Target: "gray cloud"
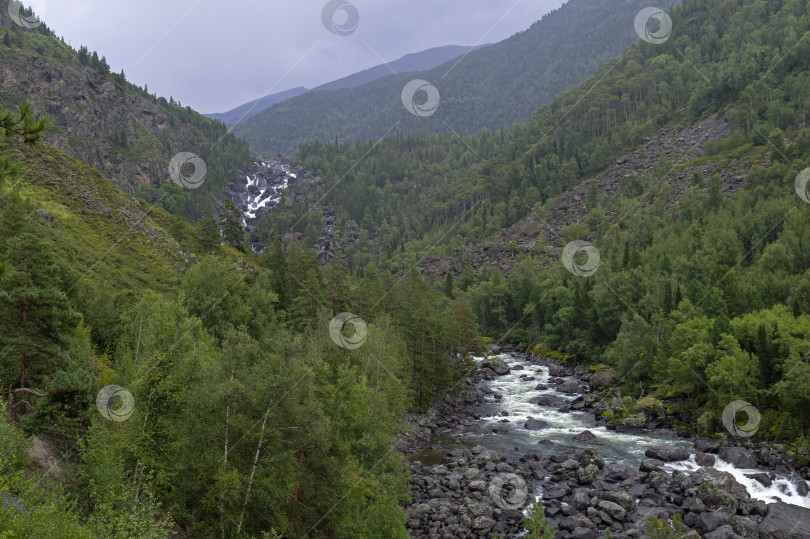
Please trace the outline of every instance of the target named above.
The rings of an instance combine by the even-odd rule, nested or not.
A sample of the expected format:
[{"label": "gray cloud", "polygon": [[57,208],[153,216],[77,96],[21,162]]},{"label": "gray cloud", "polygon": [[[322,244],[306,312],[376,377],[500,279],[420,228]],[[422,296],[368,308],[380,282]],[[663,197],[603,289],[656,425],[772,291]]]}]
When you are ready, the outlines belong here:
[{"label": "gray cloud", "polygon": [[561,4],[562,0],[432,0],[351,0],[362,17],[357,31],[346,37],[333,35],[321,24],[321,11],[327,0],[280,1],[276,0],[171,0],[73,0],[69,1],[37,0],[34,4],[46,3],[45,23],[75,47],[83,44],[105,56],[115,72],[123,68],[129,80],[140,85],[147,83],[151,92],[173,98],[202,112],[221,112],[260,96],[298,86],[312,87],[413,52],[448,44],[470,45],[498,41],[524,29]]}]

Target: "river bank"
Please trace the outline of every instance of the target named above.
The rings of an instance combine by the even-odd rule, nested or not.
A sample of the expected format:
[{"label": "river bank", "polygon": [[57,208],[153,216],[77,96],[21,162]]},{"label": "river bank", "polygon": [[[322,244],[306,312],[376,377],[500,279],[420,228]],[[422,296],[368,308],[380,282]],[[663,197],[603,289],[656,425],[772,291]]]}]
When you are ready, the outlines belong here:
[{"label": "river bank", "polygon": [[528,356],[512,349],[484,362],[467,381],[461,398],[413,420],[414,433],[405,444],[411,463],[413,503],[407,508],[409,533],[414,537],[489,537],[496,532],[505,537],[518,537],[522,531],[522,512],[535,496],[542,495],[546,510],[558,529],[558,537],[603,537],[609,529],[615,537],[643,537],[650,518],[667,520],[678,514],[692,537],[810,537],[810,500],[807,496],[808,468],[796,468],[778,451],[748,448],[709,438],[699,438],[667,428],[665,422],[642,423],[614,426],[610,431],[601,411],[605,404],[589,386],[590,371],[571,368],[552,360]]}]

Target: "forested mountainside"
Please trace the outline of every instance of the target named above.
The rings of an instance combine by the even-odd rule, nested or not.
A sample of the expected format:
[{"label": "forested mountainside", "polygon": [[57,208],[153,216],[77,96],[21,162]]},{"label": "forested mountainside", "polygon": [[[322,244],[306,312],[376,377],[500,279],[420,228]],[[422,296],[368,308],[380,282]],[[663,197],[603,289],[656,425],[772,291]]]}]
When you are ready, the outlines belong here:
[{"label": "forested mountainside", "polygon": [[244,104],[223,113],[206,114],[209,117],[220,120],[229,125],[245,121],[279,102],[284,101],[311,91],[317,91],[355,87],[389,75],[393,73],[400,73],[426,70],[460,56],[473,49],[485,46],[473,47],[446,45],[406,55],[399,59],[364,70],[331,82],[326,83],[311,89],[299,87],[268,95]]},{"label": "forested mountainside", "polygon": [[[122,189],[131,193],[142,187],[155,188],[167,184],[158,197],[170,211],[195,219],[215,209],[212,200],[219,195],[237,170],[247,167],[252,158],[246,144],[229,133],[224,124],[206,117],[170,99],[159,97],[126,81],[125,73],[113,73],[104,56],[81,45],[77,51],[59,39],[44,24],[32,29],[24,29],[10,20],[7,8],[8,0],[0,0],[0,106],[12,109],[27,99],[33,101],[41,112],[47,114],[52,124],[46,139],[48,143],[97,169]],[[182,188],[169,181],[169,163],[180,151],[200,155],[208,166],[204,185],[181,198]]]},{"label": "forested mountainside", "polygon": [[[457,288],[469,293],[484,334],[514,342],[542,343],[540,349],[557,349],[577,360],[608,363],[617,369],[631,391],[654,388],[656,396],[670,398],[688,423],[705,412],[717,416],[731,395],[761,403],[769,437],[794,439],[808,428],[807,403],[810,305],[807,247],[808,205],[797,175],[810,165],[810,132],[806,127],[809,98],[810,20],[806,1],[718,1],[686,1],[671,10],[672,36],[664,43],[637,42],[574,90],[562,94],[527,122],[512,129],[461,137],[409,135],[355,145],[322,143],[306,145],[299,153],[301,165],[323,178],[323,186],[305,202],[271,214],[262,225],[269,234],[303,234],[318,223],[310,204],[333,212],[350,268],[360,268],[373,261],[385,270],[400,271],[419,265],[435,275],[448,291]],[[598,252],[598,270],[586,279],[566,270],[559,257],[576,240],[589,242]]]},{"label": "forested mountainside", "polygon": [[[517,506],[498,504],[496,471],[558,482],[545,492],[550,516],[564,516],[561,500],[576,495],[597,515],[586,530],[572,514],[560,519],[560,536],[593,536],[609,529],[634,538],[645,534],[630,527],[649,519],[648,536],[673,537],[678,511],[692,518],[688,537],[744,533],[782,538],[810,519],[810,508],[758,501],[711,464],[694,473],[665,471],[663,460],[646,460],[635,470],[621,469],[569,436],[527,448],[518,463],[480,446],[459,449],[435,467],[405,461],[397,435],[413,428],[417,445],[435,440],[434,426],[458,442],[475,418],[454,412],[455,406],[508,400],[481,382],[530,367],[561,396],[591,387],[561,409],[595,411],[599,434],[665,420],[672,438],[651,455],[682,461],[691,457],[675,437],[699,433],[705,450],[728,450],[810,477],[810,398],[810,129],[810,13],[807,0],[686,0],[667,14],[673,28],[663,38],[654,28],[576,88],[557,96],[524,124],[463,136],[400,134],[379,141],[306,143],[295,161],[249,159],[242,164],[250,206],[263,195],[249,192],[262,179],[279,204],[250,231],[267,246],[260,255],[245,241],[241,209],[228,201],[218,216],[204,213],[197,191],[173,182],[139,188],[140,199],[120,189],[101,172],[49,143],[60,130],[58,114],[21,96],[0,109],[0,379],[7,402],[0,420],[0,531],[13,537],[400,537],[454,527],[462,536],[490,535],[504,520],[546,536],[552,533],[542,505],[533,504],[523,520],[529,489]],[[27,78],[36,57],[63,54],[67,66],[80,53],[101,82],[126,87],[87,51],[72,52],[43,26],[33,31],[3,27],[0,46],[25,60],[8,73]],[[756,428],[742,442],[761,444],[755,456],[727,443],[739,423],[723,416],[729,404],[742,401],[758,410]],[[510,366],[502,357],[479,359],[509,343],[529,352]],[[521,390],[538,383],[528,372],[500,382]],[[126,104],[99,100],[99,113],[117,117]],[[653,504],[646,516],[627,520],[644,503]],[[543,423],[529,418],[519,422],[527,433]],[[566,449],[552,457],[538,455],[548,445]],[[526,409],[543,413],[543,403],[526,401]],[[330,255],[314,250],[327,235]],[[234,139],[231,157],[248,150]],[[221,184],[232,192],[234,177],[225,175]],[[510,423],[506,409],[491,420]]]},{"label": "forested mountainside", "polygon": [[[570,0],[560,8],[546,15],[528,29],[503,41],[426,71],[389,76],[355,88],[322,92],[311,92],[274,106],[235,128],[235,133],[247,140],[254,151],[267,155],[292,154],[304,143],[375,140],[394,133],[451,134],[472,134],[483,128],[495,129],[526,121],[539,106],[550,102],[555,95],[576,85],[593,73],[600,64],[618,55],[622,49],[638,38],[634,26],[634,16],[647,5],[642,0]],[[441,104],[430,117],[415,117],[402,107],[401,96],[404,86],[413,79],[425,80],[437,88]],[[675,1],[667,0],[658,7],[668,9]]]},{"label": "forested mountainside", "polygon": [[[27,105],[18,113],[0,113],[0,224],[0,348],[3,358],[0,380],[11,393],[0,426],[0,526],[19,536],[97,537],[102,536],[160,537],[175,532],[193,536],[234,535],[272,529],[293,536],[405,536],[402,504],[407,498],[407,475],[390,445],[403,413],[430,405],[435,396],[455,387],[470,366],[469,354],[483,351],[467,295],[459,291],[453,299],[432,288],[415,273],[402,279],[370,270],[355,278],[340,264],[320,268],[312,250],[297,243],[283,250],[279,242],[262,257],[223,246],[216,224],[196,227],[119,191],[109,180],[57,149],[37,142],[44,124],[35,122],[33,110]],[[50,464],[42,470],[59,481],[53,482],[30,475],[22,434],[34,434],[34,447],[46,447]],[[241,234],[241,223],[223,223],[223,235]],[[333,316],[352,310],[363,320],[340,318],[335,331]],[[350,485],[355,486],[345,504],[334,505]]]}]

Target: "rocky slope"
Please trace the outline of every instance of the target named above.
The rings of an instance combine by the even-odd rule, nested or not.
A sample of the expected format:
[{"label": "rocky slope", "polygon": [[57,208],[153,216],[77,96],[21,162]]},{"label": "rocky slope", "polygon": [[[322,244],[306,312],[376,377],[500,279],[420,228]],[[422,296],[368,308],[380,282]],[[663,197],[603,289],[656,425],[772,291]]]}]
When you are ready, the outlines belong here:
[{"label": "rocky slope", "polygon": [[[461,248],[456,248],[451,255],[425,258],[419,266],[423,272],[442,279],[448,272],[455,277],[460,274],[463,262],[477,270],[487,266],[495,268],[506,274],[528,253],[544,252],[556,258],[562,246],[562,230],[572,223],[584,223],[588,210],[585,203],[594,185],[599,199],[613,199],[621,192],[624,183],[636,176],[640,177],[650,174],[662,159],[675,166],[659,181],[671,187],[671,198],[667,205],[668,211],[674,211],[680,198],[689,185],[694,172],[699,172],[706,178],[716,172],[722,176],[724,194],[729,197],[743,186],[746,172],[752,163],[736,161],[722,168],[711,162],[693,163],[706,155],[706,144],[728,135],[732,131],[727,114],[721,117],[713,116],[682,129],[671,126],[662,129],[647,139],[641,147],[619,159],[615,166],[556,197],[548,205],[542,218],[534,213],[501,232],[501,236],[475,245],[470,240]],[[640,201],[636,211],[643,213],[649,211],[652,201],[645,199]],[[627,216],[620,216],[608,210],[607,216],[613,224]],[[512,255],[505,246],[514,241],[519,250]],[[768,166],[768,162],[758,162],[763,166]]]},{"label": "rocky slope", "polygon": [[[164,99],[155,97],[125,81],[120,75],[104,74],[80,63],[77,52],[56,37],[22,29],[8,18],[5,0],[0,0],[0,34],[9,36],[10,46],[0,40],[0,107],[14,109],[25,100],[32,100],[39,111],[51,117],[54,125],[46,142],[97,169],[130,194],[143,185],[159,185],[169,179],[168,166],[173,156],[182,151],[199,154],[216,152],[216,148],[233,142],[224,125]],[[245,146],[244,155],[249,155]]]},{"label": "rocky slope", "polygon": [[[670,185],[670,198],[666,206],[668,211],[675,212],[680,198],[689,186],[694,173],[699,172],[706,178],[717,171],[722,178],[724,195],[729,196],[741,189],[748,169],[755,163],[765,167],[770,166],[768,160],[736,160],[723,166],[706,159],[706,145],[730,134],[732,127],[729,121],[730,112],[720,117],[714,116],[683,128],[668,125],[647,139],[638,149],[620,158],[611,168],[556,197],[550,201],[542,218],[534,213],[501,232],[499,236],[477,244],[469,240],[450,254],[436,257],[427,257],[418,265],[421,271],[438,279],[443,278],[448,272],[456,278],[465,264],[477,270],[487,266],[497,268],[506,275],[526,254],[544,253],[556,260],[562,244],[562,230],[572,223],[584,223],[588,210],[585,203],[594,185],[600,199],[606,202],[615,198],[630,179],[650,175],[662,159],[674,166],[658,183]],[[344,253],[347,245],[357,245],[358,241],[358,224],[350,219],[340,231],[334,228],[335,211],[316,204],[320,180],[315,178],[311,183],[291,185],[291,196],[298,201],[309,201],[312,211],[320,212],[327,225],[321,230],[317,248],[323,263],[327,262],[337,253]],[[638,201],[637,212],[649,212],[653,200],[645,198]],[[627,215],[617,215],[607,206],[606,215],[613,225]],[[512,241],[519,247],[513,255],[506,247]],[[372,243],[377,234],[373,233],[369,237]]]},{"label": "rocky slope", "polygon": [[[810,468],[797,466],[792,456],[776,446],[741,447],[723,439],[694,437],[673,431],[653,407],[635,406],[646,413],[638,424],[614,424],[612,428],[632,432],[654,432],[661,444],[649,447],[639,465],[601,456],[589,443],[598,438],[587,430],[567,435],[581,448],[571,447],[566,439],[545,440],[536,446],[516,447],[506,455],[483,446],[445,450],[441,463],[421,463],[431,452],[416,453],[421,446],[450,437],[462,445],[467,427],[479,420],[474,407],[503,398],[497,387],[484,383],[509,373],[511,367],[497,357],[481,364],[477,373],[466,381],[466,390],[460,400],[442,404],[425,416],[409,419],[412,433],[397,446],[411,455],[412,502],[406,509],[411,537],[489,537],[496,532],[506,537],[520,537],[523,530],[523,511],[533,501],[532,492],[541,492],[546,514],[557,529],[555,536],[562,539],[606,537],[609,531],[614,537],[647,538],[649,522],[657,518],[663,526],[672,526],[675,519],[681,520],[681,537],[716,539],[810,537],[810,509],[778,500],[772,503],[752,498],[747,489],[731,473],[713,468],[717,457],[739,469],[760,467],[773,472],[756,474],[755,480],[767,483],[774,473],[792,474],[800,496],[807,496]],[[568,401],[559,401],[560,410],[593,412],[603,425],[602,410],[611,407],[609,374],[564,366],[554,360],[529,355],[527,360],[552,376],[548,381],[561,392],[578,396]],[[687,437],[694,443],[694,452],[667,441]],[[672,467],[691,458],[699,466],[692,471]],[[514,366],[530,377],[534,367]],[[542,420],[536,425],[525,424],[526,429],[543,430]],[[433,446],[434,452],[441,452],[441,444]],[[539,406],[556,406],[542,401]]]}]

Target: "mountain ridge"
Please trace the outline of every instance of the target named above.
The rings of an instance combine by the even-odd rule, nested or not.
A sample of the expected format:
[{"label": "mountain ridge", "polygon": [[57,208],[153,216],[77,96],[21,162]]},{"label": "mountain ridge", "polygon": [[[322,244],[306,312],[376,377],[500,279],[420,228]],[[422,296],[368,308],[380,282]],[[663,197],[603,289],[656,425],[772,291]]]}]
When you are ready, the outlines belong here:
[{"label": "mountain ridge", "polygon": [[[339,89],[320,94],[308,93],[278,104],[235,127],[233,132],[247,140],[254,151],[265,155],[292,154],[303,144],[317,141],[356,141],[375,140],[392,132],[428,134],[472,134],[483,128],[496,130],[528,119],[538,107],[549,102],[557,94],[578,84],[596,70],[601,63],[619,55],[623,48],[638,39],[632,20],[646,4],[641,0],[570,0],[561,7],[545,15],[528,28],[498,43],[467,54],[460,63],[451,61],[426,71],[387,76],[351,89]],[[438,107],[431,113],[418,117],[403,108],[402,93],[407,83],[414,79],[424,80],[435,86],[440,96]],[[661,5],[665,8],[674,4],[675,0],[666,0]]]},{"label": "mountain ridge", "polygon": [[468,46],[448,45],[430,48],[419,52],[407,54],[396,60],[375,66],[315,87],[311,89],[301,86],[272,94],[253,100],[222,113],[209,113],[205,115],[219,120],[230,126],[247,120],[280,102],[296,97],[305,93],[354,87],[394,73],[400,73],[428,69],[474,50],[488,46],[489,44],[474,46]]}]

